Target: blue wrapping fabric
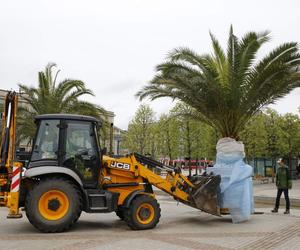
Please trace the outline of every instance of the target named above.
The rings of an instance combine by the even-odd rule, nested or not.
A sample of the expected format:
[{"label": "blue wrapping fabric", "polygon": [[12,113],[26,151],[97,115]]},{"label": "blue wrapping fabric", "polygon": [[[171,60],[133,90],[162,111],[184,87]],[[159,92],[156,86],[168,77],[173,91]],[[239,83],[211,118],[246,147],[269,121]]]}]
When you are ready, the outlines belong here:
[{"label": "blue wrapping fabric", "polygon": [[[221,181],[218,193],[218,203],[221,208],[228,208],[231,215],[233,224],[249,220],[251,215],[254,211],[253,189],[252,182],[252,175],[253,169],[243,161],[244,155],[244,145],[230,138],[223,138],[217,143],[217,157],[216,164],[208,171],[221,176]],[[226,145],[226,147],[218,147],[221,144]]]}]

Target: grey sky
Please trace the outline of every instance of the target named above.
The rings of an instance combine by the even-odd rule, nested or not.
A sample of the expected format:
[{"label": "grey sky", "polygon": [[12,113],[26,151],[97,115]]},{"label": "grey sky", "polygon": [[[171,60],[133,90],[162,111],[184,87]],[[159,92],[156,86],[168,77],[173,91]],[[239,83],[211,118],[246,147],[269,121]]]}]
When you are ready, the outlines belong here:
[{"label": "grey sky", "polygon": [[[37,0],[15,1],[0,0],[0,89],[17,89],[17,83],[22,83],[34,85],[37,83],[37,72],[43,69],[48,62],[55,62],[62,71],[61,78],[67,77],[83,80],[94,92],[96,96],[88,99],[116,113],[115,124],[125,130],[128,123],[133,116],[140,102],[134,97],[135,93],[153,77],[155,65],[163,61],[168,51],[179,46],[187,46],[201,53],[211,51],[209,36],[210,29],[225,46],[230,24],[233,24],[235,33],[239,36],[250,30],[261,31],[266,29],[272,31],[272,41],[265,47],[263,52],[273,48],[280,43],[288,41],[300,41],[299,27],[300,23],[300,1],[293,0],[277,1],[264,1],[260,0],[242,1],[202,1],[148,0],[96,1],[54,0],[46,1]],[[297,112],[297,108],[300,104],[300,89],[296,90],[279,102],[275,107],[280,113],[291,112]],[[151,107],[159,114],[167,111],[172,105],[171,101],[162,99],[151,103]]]}]

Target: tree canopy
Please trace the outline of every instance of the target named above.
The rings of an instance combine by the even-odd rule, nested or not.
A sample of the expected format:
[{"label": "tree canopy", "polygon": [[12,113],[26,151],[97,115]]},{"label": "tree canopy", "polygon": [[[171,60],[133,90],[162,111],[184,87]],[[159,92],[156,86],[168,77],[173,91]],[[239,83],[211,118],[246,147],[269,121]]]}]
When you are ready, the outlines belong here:
[{"label": "tree canopy", "polygon": [[136,112],[134,118],[130,122],[128,126],[128,132],[125,138],[125,142],[124,143],[127,148],[132,152],[138,152],[142,154],[150,154],[155,149],[151,148],[152,146],[152,142],[156,142],[153,137],[154,133],[154,111],[147,105],[141,105]]},{"label": "tree canopy", "polygon": [[[210,126],[200,121],[197,121],[191,117],[178,115],[188,108],[186,104],[179,103],[169,112],[158,117],[155,117],[154,112],[149,106],[143,105],[140,106],[130,124],[122,142],[122,148],[126,149],[130,152],[137,152],[145,154],[149,154],[156,159],[175,159],[189,157],[193,159],[202,158],[211,159],[215,159],[215,146],[217,141],[221,136],[217,131]],[[281,115],[274,110],[267,108],[254,115],[248,122],[240,134],[240,140],[244,142],[247,159],[262,158],[275,159],[281,157],[300,157],[300,119],[299,115],[289,113]],[[144,131],[142,127],[148,127]]]},{"label": "tree canopy", "polygon": [[126,149],[130,152],[137,152],[143,154],[149,154],[155,158],[167,158],[171,160],[184,157],[197,158],[206,157],[213,158],[215,151],[215,144],[216,138],[215,131],[209,126],[203,123],[190,118],[181,116],[182,111],[188,108],[185,104],[179,103],[167,114],[163,114],[158,118],[156,118],[153,110],[147,105],[141,105],[136,112],[134,117],[130,122],[128,126],[128,130],[124,137],[121,148]]},{"label": "tree canopy", "polygon": [[169,97],[187,104],[192,108],[190,115],[197,119],[213,127],[224,137],[232,137],[238,139],[239,134],[244,128],[249,119],[263,107],[274,102],[287,94],[295,88],[300,86],[300,75],[299,71],[300,57],[297,42],[289,42],[280,45],[259,60],[257,58],[258,51],[270,38],[269,32],[248,32],[240,39],[233,33],[233,29],[231,26],[226,52],[221,46],[214,35],[210,33],[214,53],[201,55],[188,48],[180,47],[171,51],[165,61],[156,67],[157,73],[151,81],[136,94],[141,100],[148,97],[152,100],[163,97]]},{"label": "tree canopy", "polygon": [[54,71],[56,64],[50,63],[46,66],[45,70],[38,73],[38,86],[36,87],[19,84],[21,94],[26,103],[26,105],[19,106],[18,127],[18,131],[19,139],[30,139],[34,137],[35,130],[34,121],[34,117],[39,114],[62,113],[68,113],[90,115],[99,118],[105,111],[100,107],[80,99],[79,98],[85,95],[93,95],[93,92],[89,89],[85,87],[85,83],[80,80],[69,79],[65,79],[59,82],[58,81],[59,70]]}]

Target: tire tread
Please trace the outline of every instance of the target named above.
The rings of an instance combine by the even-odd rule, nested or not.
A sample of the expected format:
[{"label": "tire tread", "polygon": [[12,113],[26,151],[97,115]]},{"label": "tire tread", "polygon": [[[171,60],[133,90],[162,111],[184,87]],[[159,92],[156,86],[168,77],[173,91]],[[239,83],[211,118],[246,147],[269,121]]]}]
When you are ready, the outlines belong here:
[{"label": "tire tread", "polygon": [[[81,214],[83,205],[82,196],[82,195],[76,184],[75,184],[70,180],[66,178],[60,177],[49,177],[42,179],[39,183],[34,186],[33,189],[28,192],[25,203],[25,207],[26,215],[30,223],[36,228],[40,231],[46,233],[57,233],[69,230],[77,221],[79,218]],[[71,220],[61,224],[61,225],[57,226],[49,225],[48,226],[43,223],[39,220],[37,218],[34,211],[31,208],[30,202],[35,199],[36,192],[35,194],[36,189],[38,189],[47,182],[51,181],[50,182],[52,183],[57,182],[66,183],[64,184],[70,185],[70,187],[75,191],[78,201],[77,199],[78,204],[77,206],[73,206],[72,217],[71,215]]]},{"label": "tire tread", "polygon": [[[158,223],[160,219],[161,215],[161,210],[160,205],[157,201],[157,200],[152,197],[148,195],[139,195],[135,197],[130,205],[129,209],[125,210],[124,213],[124,219],[128,226],[133,230],[142,230],[151,229],[155,227]],[[135,211],[134,211],[138,203],[142,203],[143,201],[147,202],[148,201],[154,202],[155,207],[154,207],[156,215],[155,222],[150,225],[139,225],[134,219]]]}]

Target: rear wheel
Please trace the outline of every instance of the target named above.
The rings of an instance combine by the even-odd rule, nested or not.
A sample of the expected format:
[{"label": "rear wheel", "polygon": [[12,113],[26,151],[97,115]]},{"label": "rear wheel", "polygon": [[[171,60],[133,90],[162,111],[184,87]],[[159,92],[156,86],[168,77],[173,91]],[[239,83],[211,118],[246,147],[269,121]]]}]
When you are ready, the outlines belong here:
[{"label": "rear wheel", "polygon": [[130,205],[129,209],[127,210],[125,214],[125,218],[124,218],[127,223],[129,227],[135,230],[139,230],[150,229],[155,227],[159,221],[161,214],[161,210],[157,201],[157,200],[150,196],[146,195],[140,195],[136,197],[135,197]]},{"label": "rear wheel", "polygon": [[28,192],[25,205],[26,215],[32,225],[42,232],[61,232],[69,229],[78,219],[82,210],[82,201],[81,194],[76,185],[67,179],[54,177],[43,179]]}]

